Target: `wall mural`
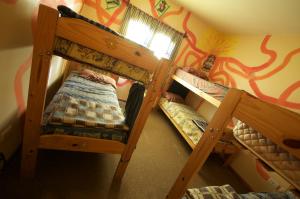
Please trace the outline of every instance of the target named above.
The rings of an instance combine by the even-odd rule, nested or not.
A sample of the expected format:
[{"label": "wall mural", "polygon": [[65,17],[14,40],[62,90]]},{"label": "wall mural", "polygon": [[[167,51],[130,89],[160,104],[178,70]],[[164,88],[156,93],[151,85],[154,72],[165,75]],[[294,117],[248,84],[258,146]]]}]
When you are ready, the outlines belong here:
[{"label": "wall mural", "polygon": [[[267,47],[271,40],[272,35],[266,35],[261,43],[260,49],[261,53],[266,55],[270,58],[268,60],[260,65],[256,66],[249,66],[243,63],[239,60],[235,58],[231,57],[217,57],[216,63],[212,70],[210,74],[210,78],[214,81],[218,82],[231,87],[238,87],[236,80],[233,78],[232,74],[235,74],[247,80],[252,90],[255,95],[263,100],[286,107],[292,109],[300,110],[300,103],[298,102],[289,101],[288,99],[296,90],[300,88],[300,82],[299,80],[287,86],[285,90],[281,94],[278,99],[262,92],[259,85],[258,81],[264,80],[276,75],[286,68],[293,57],[300,54],[300,48],[293,49],[285,55],[281,64],[270,70],[269,69],[272,65],[278,58],[276,51],[272,50]],[[262,75],[258,75],[259,72],[263,72],[264,70],[268,71]],[[279,82],[276,83],[279,84]]]},{"label": "wall mural", "polygon": [[[214,63],[210,71],[209,76],[212,81],[231,87],[238,87],[237,83],[232,74],[237,75],[247,80],[254,94],[260,98],[269,102],[277,104],[292,109],[300,110],[300,103],[288,100],[289,96],[293,94],[300,86],[300,81],[297,81],[287,86],[278,99],[265,93],[259,87],[258,81],[265,79],[277,74],[285,68],[293,57],[300,53],[300,48],[292,50],[286,55],[282,63],[272,70],[262,75],[256,75],[257,73],[267,69],[272,65],[277,58],[276,51],[266,48],[271,39],[271,35],[266,35],[261,44],[260,52],[269,57],[269,60],[258,66],[248,66],[232,56],[219,56],[229,49],[230,45],[224,39],[220,39],[220,37],[208,38],[206,40],[211,41],[211,46],[218,46],[207,51],[202,49],[198,45],[201,36],[189,27],[189,22],[192,14],[180,6],[171,6],[170,2],[161,0],[157,1],[153,0],[148,0],[148,9],[150,9],[152,16],[157,18],[162,21],[168,21],[169,18],[174,17],[182,18],[182,30],[188,35],[181,47],[175,60],[175,64],[179,66],[188,66],[200,69],[206,59],[214,55]],[[118,1],[108,0],[104,1],[98,0],[85,0],[84,5],[94,9],[99,22],[109,27],[112,25],[121,25],[121,21],[126,9],[127,0]],[[31,54],[29,54],[27,59],[20,66],[15,78],[15,90],[16,98],[20,113],[24,112],[25,108],[24,95],[22,92],[22,77],[31,64]],[[62,4],[69,5],[63,0],[55,1],[45,0],[39,2],[54,6],[58,4]],[[35,26],[37,7],[32,16],[32,30]],[[9,4],[15,4],[18,0],[0,0]],[[118,86],[123,86],[131,81],[123,80]],[[81,0],[74,0],[72,4],[81,3]]]},{"label": "wall mural", "polygon": [[[27,59],[20,65],[17,72],[15,76],[15,80],[14,84],[16,99],[17,104],[19,112],[20,115],[24,113],[26,109],[26,101],[25,103],[26,93],[24,96],[23,89],[23,83],[22,79],[27,70],[29,69],[31,65],[32,53],[31,51]],[[74,7],[74,5],[79,4],[77,6],[81,7],[82,3],[82,0],[75,0],[71,1],[59,0],[54,1],[52,0],[38,0],[35,7],[31,17],[31,24],[28,25],[30,25],[32,30],[33,39],[34,41],[34,35],[36,27],[37,22],[38,6],[41,3],[49,6],[55,8],[59,5],[64,5],[72,7]],[[12,4],[16,4],[18,0],[4,0],[4,2]]]},{"label": "wall mural", "polygon": [[[263,75],[256,75],[257,73],[267,69],[274,63],[277,58],[275,50],[268,49],[267,46],[271,39],[271,35],[266,35],[261,44],[260,52],[270,57],[269,60],[258,66],[248,66],[236,58],[230,56],[226,56],[226,52],[231,50],[233,43],[230,39],[223,37],[219,34],[211,32],[203,38],[204,30],[200,36],[195,27],[188,27],[192,16],[192,13],[177,5],[173,5],[171,1],[159,0],[148,0],[148,6],[143,3],[137,3],[147,8],[140,8],[144,10],[150,10],[150,14],[158,19],[167,23],[169,22],[169,18],[177,18],[176,23],[182,20],[181,29],[188,35],[181,47],[175,60],[175,64],[179,66],[189,66],[201,69],[205,60],[210,60],[210,69],[209,78],[213,81],[228,86],[236,88],[238,87],[238,83],[233,76],[233,74],[237,75],[247,80],[252,90],[248,91],[253,93],[258,97],[266,101],[280,105],[291,109],[300,110],[300,103],[287,100],[300,86],[300,80],[290,85],[288,85],[279,98],[276,98],[263,92],[259,86],[258,81],[268,78],[279,73],[283,68],[287,67],[291,59],[298,54],[299,54],[300,48],[292,50],[286,55],[282,63],[277,67]],[[111,13],[107,12],[103,7],[100,0],[86,0],[85,3],[89,6],[94,8],[97,14],[98,21],[107,26],[111,26],[112,24],[119,25],[121,24],[121,16],[125,13],[126,7],[126,1],[122,1],[121,6],[116,9]],[[208,44],[209,47],[205,49],[198,46],[201,41],[205,40]],[[123,86],[130,81],[124,81],[118,86]],[[140,1],[132,0],[131,3],[135,4]],[[211,59],[213,56],[214,60]]]},{"label": "wall mural", "polygon": [[155,6],[155,8],[159,16],[163,15],[170,7],[170,5],[164,0],[160,0],[160,2],[159,0]]},{"label": "wall mural", "polygon": [[[116,7],[113,9],[106,10],[104,6],[103,5],[103,1],[99,0],[84,0],[84,5],[89,6],[89,7],[94,9],[96,12],[97,19],[93,19],[108,27],[110,27],[112,24],[121,25],[121,19],[117,17],[124,12],[126,10],[127,0],[121,0],[120,2],[120,6]],[[111,11],[113,12],[108,12]]]},{"label": "wall mural", "polygon": [[113,9],[120,6],[121,3],[120,0],[106,0],[106,9],[108,10]]}]

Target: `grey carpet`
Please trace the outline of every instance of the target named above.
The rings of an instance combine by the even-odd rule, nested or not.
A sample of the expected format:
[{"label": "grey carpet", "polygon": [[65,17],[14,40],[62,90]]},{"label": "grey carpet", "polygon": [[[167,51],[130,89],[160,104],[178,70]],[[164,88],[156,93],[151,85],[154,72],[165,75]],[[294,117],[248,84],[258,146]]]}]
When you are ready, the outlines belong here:
[{"label": "grey carpet", "polygon": [[[154,110],[150,115],[136,149],[134,153],[122,182],[120,186],[115,185],[111,186],[112,177],[119,159],[119,155],[85,153],[54,151],[41,151],[39,154],[38,167],[35,179],[28,181],[20,180],[18,176],[19,157],[9,163],[8,167],[0,176],[0,198],[32,198],[55,199],[80,199],[109,198],[113,199],[117,198],[124,199],[163,199],[165,197],[187,159],[191,150],[185,142],[180,136],[167,118],[159,111]],[[238,192],[243,193],[249,191],[243,185],[237,176],[229,169],[222,166],[222,162],[218,156],[212,155],[208,160],[202,170],[194,176],[189,186],[192,187],[198,187],[210,185],[216,185],[231,184]]]}]

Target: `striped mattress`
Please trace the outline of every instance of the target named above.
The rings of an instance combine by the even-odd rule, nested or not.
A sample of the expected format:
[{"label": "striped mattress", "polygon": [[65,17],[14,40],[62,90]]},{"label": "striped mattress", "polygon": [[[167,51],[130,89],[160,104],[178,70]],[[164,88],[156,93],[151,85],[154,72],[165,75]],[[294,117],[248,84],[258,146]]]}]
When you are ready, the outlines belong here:
[{"label": "striped mattress", "polygon": [[262,160],[293,185],[299,190],[300,188],[300,160],[283,149],[274,143],[269,139],[265,137],[254,129],[250,127],[246,124],[240,121],[239,120],[233,131],[234,133],[234,137],[243,145],[251,151]]}]

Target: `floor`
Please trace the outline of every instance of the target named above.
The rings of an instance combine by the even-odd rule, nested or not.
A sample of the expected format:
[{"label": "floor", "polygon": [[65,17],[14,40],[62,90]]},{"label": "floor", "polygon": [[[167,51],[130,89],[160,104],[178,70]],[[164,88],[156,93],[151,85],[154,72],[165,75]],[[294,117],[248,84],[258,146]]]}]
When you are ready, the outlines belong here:
[{"label": "floor", "polygon": [[[54,151],[43,151],[39,153],[38,167],[35,180],[20,180],[18,175],[19,165],[19,157],[10,162],[8,167],[0,176],[0,198],[32,198],[55,199],[82,199],[86,198],[131,199],[163,199],[172,185],[188,157],[191,150],[185,142],[179,135],[176,130],[160,110],[154,110],[151,114],[147,122],[135,152],[130,162],[126,173],[120,186],[115,185],[111,186],[112,177],[119,159],[119,155],[100,154]],[[244,193],[248,191],[238,177],[228,168],[222,166],[222,161],[217,155],[212,155],[208,160],[202,170],[194,176],[189,186],[192,187],[198,187],[210,185],[217,185],[230,184],[240,193]]]}]

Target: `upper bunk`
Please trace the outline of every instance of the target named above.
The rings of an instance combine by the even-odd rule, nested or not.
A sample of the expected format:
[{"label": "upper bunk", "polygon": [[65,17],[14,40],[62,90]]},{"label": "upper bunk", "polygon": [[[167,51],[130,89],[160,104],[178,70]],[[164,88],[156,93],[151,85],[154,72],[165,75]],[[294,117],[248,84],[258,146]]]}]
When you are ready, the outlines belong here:
[{"label": "upper bunk", "polygon": [[177,69],[175,73],[175,74],[172,75],[172,79],[176,81],[193,92],[197,95],[201,97],[213,105],[217,107],[221,104],[221,102],[224,98],[228,90],[229,89],[221,85],[207,81],[199,77],[185,71],[181,69]]},{"label": "upper bunk", "polygon": [[108,28],[104,26],[75,13],[71,10],[65,7],[58,7],[60,13],[56,10],[40,4],[40,9],[44,10],[43,12],[39,12],[39,18],[41,22],[43,18],[47,18],[47,25],[43,24],[44,28],[39,30],[40,32],[39,36],[49,38],[42,44],[37,38],[34,42],[35,49],[45,49],[41,52],[34,52],[41,56],[57,55],[66,59],[90,65],[113,73],[126,78],[141,82],[147,87],[154,78],[154,73],[158,71],[160,65],[167,63],[166,59],[158,60],[150,50],[136,43],[124,38]]}]

